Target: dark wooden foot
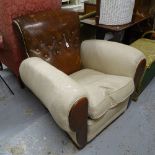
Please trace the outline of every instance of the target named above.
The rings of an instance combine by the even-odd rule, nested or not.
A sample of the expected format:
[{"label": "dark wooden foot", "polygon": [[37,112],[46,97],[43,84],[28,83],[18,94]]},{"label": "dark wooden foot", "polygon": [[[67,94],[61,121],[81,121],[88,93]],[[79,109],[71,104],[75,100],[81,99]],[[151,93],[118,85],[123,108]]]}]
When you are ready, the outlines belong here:
[{"label": "dark wooden foot", "polygon": [[75,104],[72,108],[70,112],[69,118],[69,122],[71,130],[75,132],[76,132],[76,137],[78,144],[78,146],[81,150],[87,143],[87,128],[88,112],[88,102],[87,98],[83,98],[76,102]]},{"label": "dark wooden foot", "polygon": [[18,81],[21,88],[24,89],[25,87],[25,85],[21,79],[19,75],[18,77]]},{"label": "dark wooden foot", "polygon": [[1,62],[0,63],[0,71],[4,70],[3,69],[3,66]]}]

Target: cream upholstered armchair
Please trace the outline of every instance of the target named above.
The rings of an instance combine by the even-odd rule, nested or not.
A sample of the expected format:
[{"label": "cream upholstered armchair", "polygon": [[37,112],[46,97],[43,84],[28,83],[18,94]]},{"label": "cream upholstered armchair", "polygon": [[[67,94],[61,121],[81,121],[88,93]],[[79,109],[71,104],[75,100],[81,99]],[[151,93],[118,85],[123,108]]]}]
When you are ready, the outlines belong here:
[{"label": "cream upholstered armchair", "polygon": [[79,35],[79,20],[76,13],[59,10],[61,11],[54,11],[41,12],[27,16],[24,16],[14,20],[14,25],[24,50],[27,54],[29,58],[25,59],[20,66],[20,75],[23,82],[42,102],[47,108],[56,122],[62,129],[68,133],[78,147],[82,148],[108,125],[127,109],[128,103],[130,96],[133,92],[144,69],[145,63],[145,58],[143,54],[135,48],[125,45],[113,42],[98,40],[88,40],[83,42],[80,48]]}]

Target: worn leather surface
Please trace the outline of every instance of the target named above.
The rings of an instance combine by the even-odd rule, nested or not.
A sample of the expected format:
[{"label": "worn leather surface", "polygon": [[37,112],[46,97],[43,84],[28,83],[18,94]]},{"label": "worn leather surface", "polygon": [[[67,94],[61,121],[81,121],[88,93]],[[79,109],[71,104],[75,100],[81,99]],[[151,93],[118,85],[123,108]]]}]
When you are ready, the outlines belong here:
[{"label": "worn leather surface", "polygon": [[3,37],[0,33],[0,48],[1,50],[4,46],[3,39]]},{"label": "worn leather surface", "polygon": [[26,53],[27,51],[27,55],[31,57],[39,57],[58,68],[59,69],[64,72],[68,74],[72,73],[80,69],[81,67],[80,52],[79,27],[79,21],[77,13],[60,10],[56,10],[58,11],[46,11],[33,14],[25,16],[23,16],[14,20],[14,24],[22,43],[22,47],[23,45]]},{"label": "worn leather surface", "polygon": [[47,10],[51,10],[60,9],[61,7],[61,1],[57,0],[12,0],[0,0],[0,33],[1,35],[2,33],[4,42],[2,51],[1,49],[0,52],[0,61],[4,64],[17,76],[19,76],[19,66],[24,56],[23,57],[23,52],[20,47],[19,44],[19,42],[17,38],[13,29],[12,24],[13,19],[19,17],[19,16],[28,14],[40,11]]}]

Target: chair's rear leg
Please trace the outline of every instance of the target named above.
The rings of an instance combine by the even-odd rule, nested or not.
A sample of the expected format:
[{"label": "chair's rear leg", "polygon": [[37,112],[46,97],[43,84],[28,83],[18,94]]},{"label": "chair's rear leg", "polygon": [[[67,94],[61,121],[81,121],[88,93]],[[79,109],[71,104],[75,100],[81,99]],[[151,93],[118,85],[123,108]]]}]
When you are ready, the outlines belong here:
[{"label": "chair's rear leg", "polygon": [[18,77],[18,81],[21,88],[24,89],[25,87],[25,85],[21,79],[19,75]]},{"label": "chair's rear leg", "polygon": [[0,71],[4,70],[3,69],[3,66],[1,62],[0,63]]}]

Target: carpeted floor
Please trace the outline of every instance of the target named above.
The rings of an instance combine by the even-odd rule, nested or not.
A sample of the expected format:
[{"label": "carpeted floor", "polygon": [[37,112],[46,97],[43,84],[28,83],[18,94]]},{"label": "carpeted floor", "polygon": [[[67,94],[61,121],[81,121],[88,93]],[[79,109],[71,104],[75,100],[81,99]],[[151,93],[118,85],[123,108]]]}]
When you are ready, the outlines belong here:
[{"label": "carpeted floor", "polygon": [[0,74],[5,80],[13,91],[15,95],[12,95],[8,89],[0,79],[0,155],[155,155],[155,78],[142,94],[137,102],[132,102],[128,110],[118,119],[111,125],[107,128],[97,137],[82,150],[78,150],[72,143],[68,137],[55,123],[51,116],[38,99],[27,89],[22,89],[20,88],[16,79],[8,70],[0,71]]},{"label": "carpeted floor", "polygon": [[7,98],[11,95],[13,94],[11,92],[3,80],[2,76],[0,74],[0,102],[6,99]]}]

